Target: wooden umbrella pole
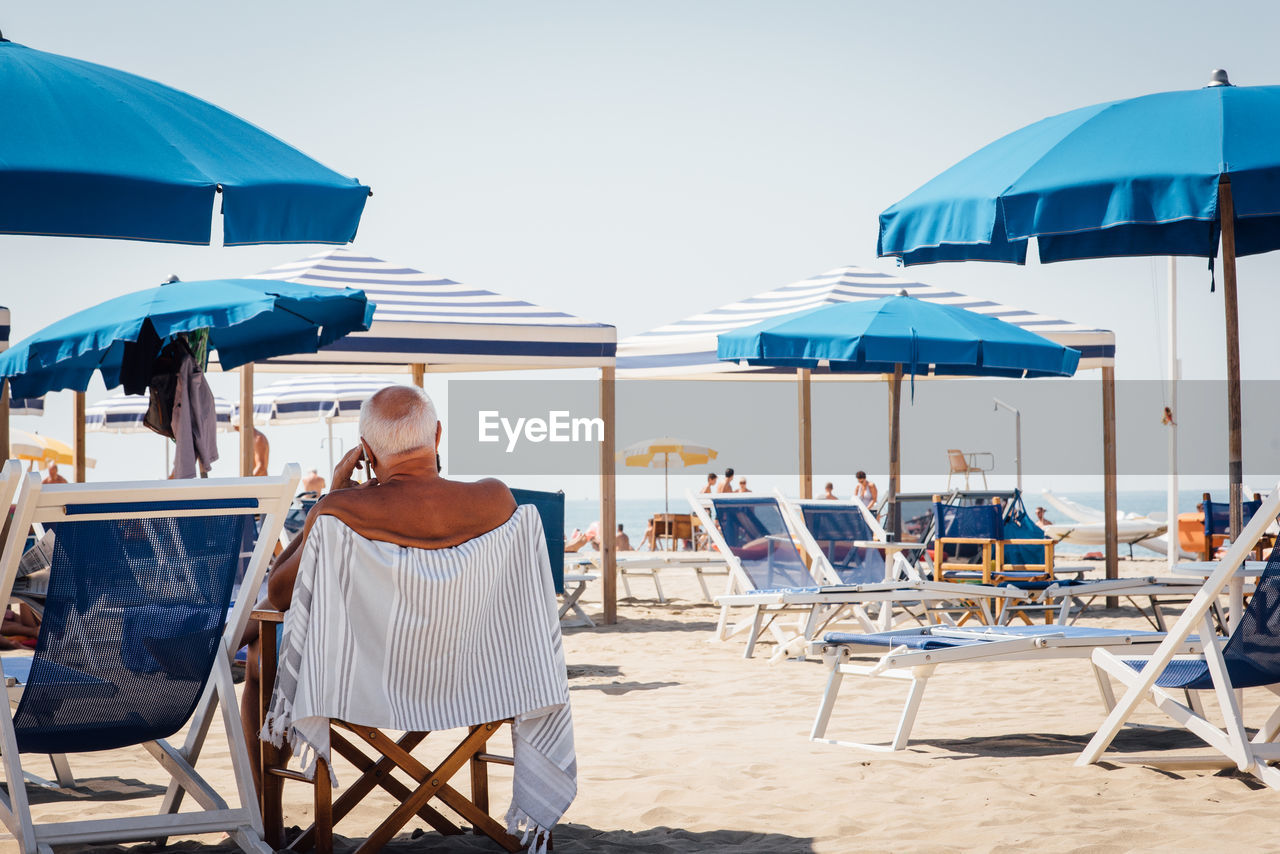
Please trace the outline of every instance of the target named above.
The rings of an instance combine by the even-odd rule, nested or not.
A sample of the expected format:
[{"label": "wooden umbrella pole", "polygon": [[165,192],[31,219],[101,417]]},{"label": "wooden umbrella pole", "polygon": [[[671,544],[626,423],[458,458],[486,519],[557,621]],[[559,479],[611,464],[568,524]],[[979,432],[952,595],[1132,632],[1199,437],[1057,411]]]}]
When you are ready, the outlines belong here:
[{"label": "wooden umbrella pole", "polygon": [[813,498],[812,475],[811,384],[810,369],[798,368],[797,372],[800,472],[799,485],[801,499],[809,499]]},{"label": "wooden umbrella pole", "polygon": [[896,536],[900,536],[897,500],[900,475],[900,409],[901,385],[903,374],[902,365],[897,364],[889,386],[889,473],[887,502],[888,512],[886,530]]},{"label": "wooden umbrella pole", "polygon": [[9,459],[10,435],[10,415],[8,381],[4,378],[0,383],[0,462]]},{"label": "wooden umbrella pole", "polygon": [[1221,224],[1223,267],[1223,289],[1226,329],[1228,420],[1228,462],[1230,517],[1230,535],[1233,541],[1242,529],[1243,467],[1240,362],[1233,199],[1229,177],[1225,175],[1219,179],[1219,212]]},{"label": "wooden umbrella pole", "polygon": [[240,367],[240,477],[248,477],[252,475],[254,467],[254,441],[255,433],[253,399],[254,378],[253,373],[253,363],[248,363]]},{"label": "wooden umbrella pole", "polygon": [[602,576],[604,619],[606,626],[617,623],[616,531],[616,491],[615,426],[615,368],[611,366],[601,367],[599,400],[600,414],[604,427],[600,451],[600,567]]},{"label": "wooden umbrella pole", "polygon": [[86,394],[77,390],[74,394],[74,422],[73,426],[74,440],[74,454],[73,458],[74,470],[74,482],[81,483],[86,482],[86,447],[85,426]]},{"label": "wooden umbrella pole", "polygon": [[424,378],[426,366],[425,363],[414,363],[410,365],[413,385],[419,388],[424,388]]}]

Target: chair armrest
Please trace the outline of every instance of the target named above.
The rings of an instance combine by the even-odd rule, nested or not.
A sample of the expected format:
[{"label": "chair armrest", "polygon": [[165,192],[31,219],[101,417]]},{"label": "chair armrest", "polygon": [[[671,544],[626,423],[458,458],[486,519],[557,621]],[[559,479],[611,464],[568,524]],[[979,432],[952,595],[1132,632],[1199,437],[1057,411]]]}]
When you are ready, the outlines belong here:
[{"label": "chair armrest", "polygon": [[1020,539],[1011,539],[1001,540],[1006,544],[1029,545],[1037,545],[1052,546],[1056,544],[1056,541],[1047,538],[1043,539],[1038,538]]},{"label": "chair armrest", "polygon": [[285,616],[283,612],[278,611],[271,609],[259,609],[251,612],[250,619],[266,623],[282,623]]},{"label": "chair armrest", "polygon": [[940,543],[977,544],[993,543],[1000,542],[997,538],[981,537],[938,537],[935,542]]}]

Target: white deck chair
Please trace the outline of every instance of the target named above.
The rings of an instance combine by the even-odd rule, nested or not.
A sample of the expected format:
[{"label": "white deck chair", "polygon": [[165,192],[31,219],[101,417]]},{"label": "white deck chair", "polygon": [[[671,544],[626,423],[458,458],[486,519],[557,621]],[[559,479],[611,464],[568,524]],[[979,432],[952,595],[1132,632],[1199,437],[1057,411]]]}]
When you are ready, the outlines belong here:
[{"label": "white deck chair", "polygon": [[[867,631],[875,631],[876,624],[864,609],[868,603],[882,603],[883,614],[890,614],[892,605],[932,598],[939,603],[959,598],[958,593],[974,599],[1009,598],[1015,594],[992,587],[884,580],[862,583],[846,584],[804,526],[793,523],[779,496],[758,495],[736,496],[696,494],[690,491],[686,497],[728,564],[730,574],[726,592],[716,599],[722,608],[715,635],[721,641],[748,632],[744,657],[752,657],[756,643],[767,631],[778,644],[771,661],[804,654],[807,642],[833,620],[849,618]],[[730,626],[731,609],[747,609],[748,617]],[[778,618],[791,615],[798,617],[794,627],[787,629]],[[717,509],[716,521],[708,512],[709,505]]]},{"label": "white deck chair", "polygon": [[[262,580],[299,474],[297,465],[289,465],[283,477],[191,481],[42,485],[34,474],[23,480],[10,533],[0,552],[0,595],[7,598],[13,586],[26,529],[34,522],[57,525],[54,558],[41,633],[19,704],[13,715],[0,715],[0,751],[9,791],[0,796],[0,818],[14,836],[22,854],[45,854],[55,845],[162,840],[172,834],[227,832],[244,851],[267,852],[229,664],[254,602],[243,596],[227,615],[244,529],[260,513],[263,523],[243,582],[256,591]],[[52,745],[69,752],[110,749],[131,744],[142,744],[167,773],[170,789],[160,815],[45,822],[36,822],[23,783],[23,754],[47,752]],[[240,805],[233,807],[194,767],[219,704]],[[173,815],[187,790],[202,809]],[[165,739],[186,724],[189,732],[182,748],[171,745]]]},{"label": "white deck chair", "polygon": [[[873,634],[830,633],[810,646],[813,653],[822,655],[830,672],[809,740],[876,751],[897,751],[906,748],[929,680],[940,667],[964,664],[1069,658],[1088,659],[1098,647],[1118,648],[1140,652],[1153,650],[1166,637],[1163,633],[1063,626],[1034,625],[961,627],[933,626]],[[843,681],[848,675],[904,681],[911,684],[893,739],[886,744],[828,739],[826,734]],[[1105,707],[1115,705],[1108,681],[1099,677],[1098,685]],[[1198,639],[1185,640],[1178,648],[1190,654],[1199,650]],[[880,656],[873,662],[857,662],[856,657]],[[858,717],[855,710],[845,717]]]},{"label": "white deck chair", "polygon": [[[1280,745],[1274,742],[1280,727],[1280,707],[1271,712],[1252,739],[1246,732],[1238,691],[1247,687],[1262,687],[1280,695],[1280,551],[1274,551],[1247,608],[1241,608],[1239,591],[1243,583],[1237,572],[1280,510],[1280,487],[1278,483],[1170,631],[1165,641],[1148,657],[1117,656],[1101,649],[1093,654],[1095,669],[1118,680],[1127,689],[1075,763],[1079,765],[1096,763],[1102,759],[1170,767],[1233,767],[1256,776],[1271,788],[1280,788],[1280,770],[1269,763],[1280,761]],[[1142,701],[1147,700],[1217,751],[1212,755],[1128,755],[1105,751]],[[1228,585],[1232,585],[1231,636],[1205,645],[1204,653],[1193,660],[1180,656],[1179,643],[1196,629],[1205,637],[1215,636],[1210,612],[1219,595]],[[1222,724],[1211,721],[1196,706],[1179,702],[1170,690],[1211,691],[1218,704]]]}]

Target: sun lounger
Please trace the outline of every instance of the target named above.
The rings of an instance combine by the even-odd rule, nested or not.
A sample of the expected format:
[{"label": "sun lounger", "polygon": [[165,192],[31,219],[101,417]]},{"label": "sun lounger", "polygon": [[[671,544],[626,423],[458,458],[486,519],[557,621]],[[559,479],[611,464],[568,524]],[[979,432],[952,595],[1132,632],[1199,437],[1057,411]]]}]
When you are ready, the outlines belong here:
[{"label": "sun lounger", "polygon": [[[1271,712],[1251,739],[1245,729],[1238,693],[1243,688],[1264,687],[1274,694],[1280,694],[1280,548],[1273,551],[1247,607],[1231,616],[1232,629],[1229,638],[1206,644],[1202,654],[1194,658],[1179,656],[1179,642],[1197,629],[1203,637],[1215,635],[1210,613],[1221,591],[1230,583],[1280,509],[1279,483],[1247,524],[1222,561],[1171,629],[1165,642],[1145,658],[1099,650],[1091,658],[1101,679],[1105,673],[1126,687],[1122,700],[1117,703],[1075,763],[1081,766],[1102,760],[1176,767],[1233,767],[1257,777],[1272,788],[1280,788],[1280,770],[1269,763],[1280,760],[1280,745],[1274,742],[1280,730],[1280,707]],[[1129,755],[1105,752],[1126,721],[1142,701],[1149,701],[1216,751],[1212,756]],[[1193,703],[1183,704],[1172,694],[1173,690],[1212,691],[1218,703],[1220,723],[1210,720]]]},{"label": "sun lounger", "polygon": [[[1029,626],[927,627],[880,633],[859,634],[834,632],[811,644],[811,652],[822,655],[830,672],[809,740],[879,751],[898,751],[907,746],[928,681],[939,667],[965,663],[1073,658],[1088,659],[1099,646],[1141,651],[1152,650],[1166,637],[1162,633],[1066,626]],[[909,691],[893,739],[887,743],[870,743],[829,739],[825,737],[843,681],[849,675],[910,682]],[[1107,682],[1098,679],[1103,701],[1108,708],[1115,702]],[[1186,640],[1180,648],[1187,653],[1199,650],[1198,640]],[[874,662],[860,663],[855,658],[879,656]],[[846,716],[856,719],[856,711]]]},{"label": "sun lounger", "polygon": [[[723,556],[718,552],[706,550],[691,551],[626,551],[617,553],[616,564],[626,597],[634,596],[629,581],[636,578],[648,578],[653,581],[658,602],[664,605],[667,601],[661,582],[661,574],[676,571],[692,570],[702,591],[705,601],[713,601],[713,595],[707,585],[707,577],[725,577],[728,573]],[[599,553],[592,553],[582,557],[599,570]]]},{"label": "sun lounger", "polygon": [[[869,631],[877,627],[864,608],[869,603],[882,603],[882,619],[887,620],[893,604],[904,605],[930,600],[938,606],[958,600],[960,592],[972,600],[1002,600],[1017,595],[991,587],[903,581],[878,568],[880,579],[859,584],[825,583],[841,577],[803,524],[788,524],[788,516],[794,516],[780,496],[757,495],[740,496],[687,494],[687,498],[725,559],[730,571],[729,586],[716,601],[722,606],[716,636],[721,641],[745,632],[748,637],[744,657],[751,657],[756,643],[768,631],[778,645],[772,660],[803,654],[806,642],[835,620],[850,618]],[[749,616],[730,626],[730,610],[745,607]],[[786,629],[777,623],[781,616],[796,616],[795,628]],[[898,554],[897,565],[906,564]],[[714,522],[707,509],[715,511]]]},{"label": "sun lounger", "polygon": [[[9,790],[0,799],[0,816],[25,854],[60,844],[162,840],[172,833],[227,832],[244,851],[267,852],[229,666],[232,651],[248,620],[251,602],[245,596],[227,616],[245,530],[254,528],[254,514],[265,514],[243,582],[255,591],[261,583],[300,471],[295,464],[283,477],[204,481],[42,485],[37,475],[27,476],[17,500],[13,526],[0,555],[0,601],[7,600],[14,582],[27,528],[33,523],[56,526],[53,561],[38,642],[26,680],[13,686],[22,692],[12,716],[0,715],[0,748]],[[23,754],[106,750],[142,744],[169,774],[170,788],[160,815],[36,822],[23,784]],[[233,808],[195,768],[214,712],[220,707],[239,804]],[[185,790],[203,810],[173,815]],[[188,734],[181,748],[166,741],[185,726]]]}]

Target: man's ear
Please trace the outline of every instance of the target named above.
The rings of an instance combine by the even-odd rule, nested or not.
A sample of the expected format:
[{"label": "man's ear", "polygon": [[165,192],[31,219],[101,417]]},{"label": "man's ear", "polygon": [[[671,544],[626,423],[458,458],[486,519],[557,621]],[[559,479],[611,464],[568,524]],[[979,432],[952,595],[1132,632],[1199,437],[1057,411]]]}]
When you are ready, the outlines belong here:
[{"label": "man's ear", "polygon": [[435,447],[437,451],[441,440],[442,434],[442,422],[438,421],[437,420],[437,424],[435,440]]},{"label": "man's ear", "polygon": [[377,463],[377,460],[370,447],[362,437],[360,441],[364,449],[364,456],[370,467],[376,467]]}]

